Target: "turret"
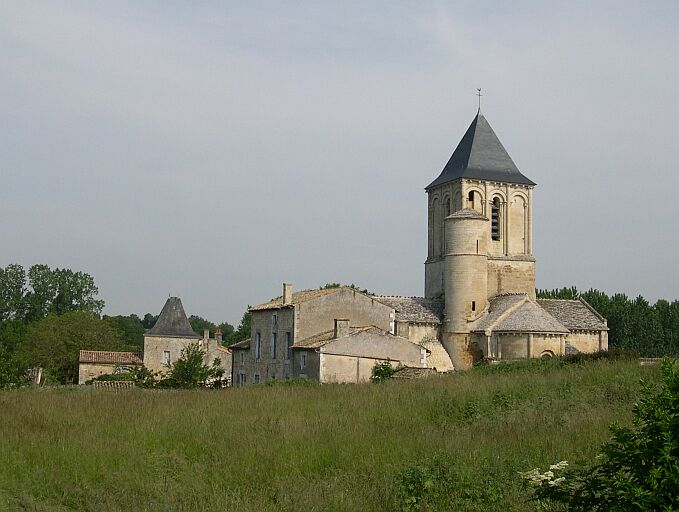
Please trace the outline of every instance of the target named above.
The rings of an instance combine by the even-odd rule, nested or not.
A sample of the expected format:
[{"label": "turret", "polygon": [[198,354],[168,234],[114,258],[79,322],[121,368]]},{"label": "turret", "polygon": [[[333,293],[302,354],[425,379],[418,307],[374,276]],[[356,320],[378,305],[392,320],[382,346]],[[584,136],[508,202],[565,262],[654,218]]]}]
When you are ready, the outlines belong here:
[{"label": "turret", "polygon": [[470,323],[478,318],[485,310],[487,303],[487,277],[489,234],[489,219],[473,209],[462,209],[445,218],[445,228],[446,250],[444,258],[445,288],[445,319],[443,340],[456,368],[468,366],[469,352],[468,348]]}]

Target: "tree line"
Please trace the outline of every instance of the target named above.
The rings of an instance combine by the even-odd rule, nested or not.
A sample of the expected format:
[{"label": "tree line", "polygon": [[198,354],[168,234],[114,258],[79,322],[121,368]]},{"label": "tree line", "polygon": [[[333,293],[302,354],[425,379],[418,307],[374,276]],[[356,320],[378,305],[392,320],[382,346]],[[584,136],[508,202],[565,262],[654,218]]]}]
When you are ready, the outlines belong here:
[{"label": "tree line", "polygon": [[679,300],[669,301],[660,299],[653,305],[641,296],[633,299],[622,293],[617,293],[610,296],[599,290],[591,289],[582,293],[575,286],[549,290],[537,290],[537,298],[574,299],[583,298],[607,320],[609,331],[609,348],[616,348],[634,352],[643,357],[660,357],[664,355],[679,355]]},{"label": "tree line", "polygon": [[[79,350],[96,350],[141,352],[144,332],[154,326],[159,315],[148,313],[141,317],[135,314],[111,316],[103,315],[104,301],[97,298],[98,290],[93,277],[87,273],[50,267],[42,264],[31,266],[27,271],[21,265],[11,264],[4,268],[0,267],[0,388],[22,382],[28,368],[42,367],[48,382],[57,383],[77,382]],[[245,312],[237,329],[227,322],[216,324],[194,314],[188,319],[192,327],[199,335],[207,328],[213,335],[217,328],[221,329],[224,344],[229,345],[247,338],[250,334],[249,312]]]}]

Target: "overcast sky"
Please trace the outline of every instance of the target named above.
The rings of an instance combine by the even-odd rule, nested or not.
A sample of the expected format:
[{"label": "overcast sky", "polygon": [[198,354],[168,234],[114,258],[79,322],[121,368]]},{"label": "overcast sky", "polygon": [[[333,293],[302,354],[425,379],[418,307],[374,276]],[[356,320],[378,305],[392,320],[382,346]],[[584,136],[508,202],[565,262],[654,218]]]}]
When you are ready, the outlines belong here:
[{"label": "overcast sky", "polygon": [[679,99],[679,2],[450,2],[138,2],[41,2],[3,0],[0,4],[0,265],[45,263],[93,274],[109,314],[159,312],[168,294],[181,296],[188,314],[237,323],[246,307],[279,295],[282,281],[291,281],[297,290],[333,282],[352,283],[383,294],[422,295],[427,242],[425,186],[439,174],[476,112],[476,87],[484,88],[482,110],[521,171],[538,184],[534,193],[534,250],[540,289],[573,285],[648,297],[678,299]]}]

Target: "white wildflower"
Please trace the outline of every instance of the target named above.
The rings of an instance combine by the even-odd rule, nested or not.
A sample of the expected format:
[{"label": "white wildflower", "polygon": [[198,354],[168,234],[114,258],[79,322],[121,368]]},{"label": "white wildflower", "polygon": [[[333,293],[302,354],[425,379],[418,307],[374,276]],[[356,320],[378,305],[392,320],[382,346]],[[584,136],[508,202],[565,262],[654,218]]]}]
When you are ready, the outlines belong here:
[{"label": "white wildflower", "polygon": [[563,477],[561,477],[554,480],[548,482],[548,485],[552,487],[554,487],[558,485],[566,479]]},{"label": "white wildflower", "polygon": [[567,467],[568,466],[568,462],[566,461],[561,461],[556,464],[551,465],[549,468],[551,470],[561,470]]}]

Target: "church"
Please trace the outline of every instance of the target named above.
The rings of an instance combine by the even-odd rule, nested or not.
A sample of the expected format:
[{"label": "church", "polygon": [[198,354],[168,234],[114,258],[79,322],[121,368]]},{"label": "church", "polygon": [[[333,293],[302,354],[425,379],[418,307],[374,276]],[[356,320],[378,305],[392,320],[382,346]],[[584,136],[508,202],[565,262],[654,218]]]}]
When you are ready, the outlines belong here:
[{"label": "church", "polygon": [[494,360],[555,356],[572,353],[608,350],[607,321],[583,300],[535,300],[535,259],[532,254],[532,196],[535,183],[520,172],[486,119],[479,110],[439,176],[425,188],[428,198],[428,255],[425,264],[425,298],[440,298],[444,304],[440,339],[457,369],[466,368],[482,358]]},{"label": "church", "polygon": [[292,292],[292,285],[284,283],[282,296],[250,308],[252,338],[233,345],[233,383],[238,386],[270,380],[304,377],[325,382],[360,382],[368,379],[375,362],[386,361],[416,370],[443,372],[468,368],[480,360],[498,361],[549,357],[608,350],[607,321],[583,300],[536,300],[535,259],[532,253],[532,196],[535,183],[521,173],[479,110],[439,176],[426,187],[428,214],[428,237],[424,297],[368,295],[350,287]]}]

